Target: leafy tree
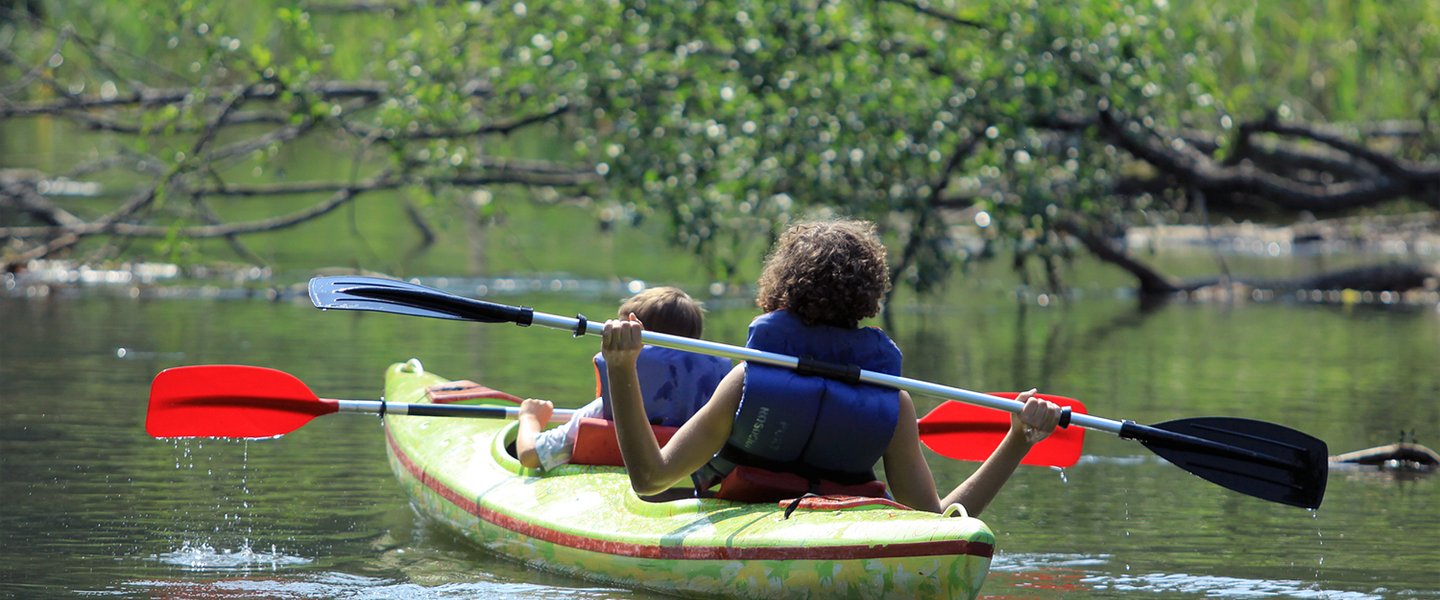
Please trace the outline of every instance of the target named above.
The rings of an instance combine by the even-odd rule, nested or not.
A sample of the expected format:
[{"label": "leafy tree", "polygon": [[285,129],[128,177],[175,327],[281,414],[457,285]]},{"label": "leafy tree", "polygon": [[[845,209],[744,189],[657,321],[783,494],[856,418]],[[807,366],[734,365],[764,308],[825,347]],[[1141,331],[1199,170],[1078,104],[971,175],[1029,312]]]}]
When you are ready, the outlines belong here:
[{"label": "leafy tree", "polygon": [[[41,200],[20,199],[12,182],[0,194],[51,224],[0,229],[21,245],[20,257],[53,252],[68,235],[237,235],[309,216],[204,225],[204,202],[239,193],[322,191],[333,195],[310,212],[372,190],[407,187],[438,191],[496,185],[543,186],[586,197],[604,184],[599,210],[666,222],[676,243],[693,252],[719,277],[733,278],[793,219],[834,212],[875,219],[893,241],[895,278],[923,292],[945,281],[959,263],[1011,248],[1023,273],[1038,264],[1051,287],[1061,287],[1062,262],[1077,245],[1133,273],[1144,292],[1171,292],[1191,287],[1144,264],[1111,241],[1135,223],[1208,222],[1212,210],[1290,218],[1299,213],[1346,216],[1365,209],[1399,212],[1440,208],[1439,73],[1440,7],[1420,0],[1393,2],[1050,3],[1028,0],[969,2],[912,0],[749,2],[559,0],[547,2],[254,3],[148,2],[141,17],[117,18],[128,3],[55,4],[38,24],[13,18],[6,30],[16,49],[3,54],[13,82],[0,97],[0,116],[54,115],[139,138],[120,154],[154,184],[111,214],[72,222]],[[350,176],[305,185],[231,181],[232,165],[309,136],[354,155]],[[572,146],[572,161],[500,159],[494,137],[538,126]],[[190,199],[182,225],[125,227],[167,195]],[[242,126],[253,135],[238,142],[215,133]],[[155,133],[185,147],[149,148]],[[1421,269],[1401,278],[1407,286],[1428,274]]]}]

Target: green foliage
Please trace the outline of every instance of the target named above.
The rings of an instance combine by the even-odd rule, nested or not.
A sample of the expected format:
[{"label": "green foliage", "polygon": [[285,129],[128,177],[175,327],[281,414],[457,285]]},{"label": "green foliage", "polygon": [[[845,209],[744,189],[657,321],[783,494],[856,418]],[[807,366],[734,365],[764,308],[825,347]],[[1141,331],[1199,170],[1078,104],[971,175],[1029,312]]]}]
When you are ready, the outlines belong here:
[{"label": "green foliage", "polygon": [[923,291],[943,280],[967,251],[951,243],[951,228],[969,223],[943,220],[936,212],[940,199],[958,198],[984,211],[990,239],[1010,240],[1020,252],[1049,262],[1065,253],[1047,233],[1060,214],[1099,215],[1118,222],[1174,218],[1165,205],[1146,197],[1123,203],[1107,192],[1119,178],[1136,174],[1136,163],[1094,132],[1056,130],[1051,123],[1090,119],[1102,104],[1155,129],[1210,131],[1222,146],[1236,123],[1273,111],[1314,120],[1413,118],[1440,82],[1422,59],[1435,56],[1436,7],[1426,3],[1227,3],[999,2],[929,4],[940,18],[894,2],[698,2],[661,0],[629,3],[560,2],[487,8],[503,36],[492,48],[508,71],[497,83],[519,91],[544,82],[556,101],[579,107],[576,149],[602,163],[619,195],[640,215],[664,214],[677,240],[726,274],[796,217],[837,212],[883,222],[901,249],[902,278]]},{"label": "green foliage", "polygon": [[[793,0],[789,2],[679,0],[506,2],[415,2],[377,13],[322,10],[319,3],[96,0],[47,4],[49,27],[4,30],[22,59],[40,60],[62,34],[117,50],[104,62],[80,52],[52,75],[75,93],[98,88],[125,93],[127,80],[194,88],[186,102],[145,111],[131,150],[163,157],[189,142],[208,114],[206,93],[232,85],[277,84],[280,106],[298,127],[338,120],[370,127],[385,140],[402,133],[472,130],[565,110],[564,127],[525,131],[555,137],[607,179],[611,200],[598,203],[595,211],[619,211],[633,224],[659,218],[678,245],[696,254],[719,277],[739,280],[780,229],[796,219],[836,213],[877,220],[892,241],[899,278],[922,291],[933,288],[978,249],[955,234],[979,226],[980,240],[1008,245],[1051,266],[1065,252],[1051,232],[1057,218],[1078,213],[1118,223],[1175,219],[1169,198],[1115,196],[1116,182],[1149,171],[1090,125],[1102,105],[1155,130],[1200,132],[1218,144],[1221,158],[1238,124],[1270,114],[1316,122],[1440,118],[1440,5],[1428,1],[1116,2]],[[440,136],[355,150],[361,173],[395,168],[420,183],[472,170],[482,156],[526,156],[525,145]],[[362,81],[385,85],[388,96],[359,114],[307,91],[311,82]],[[242,173],[282,170],[286,152],[256,149]],[[0,67],[0,75],[18,75],[24,60]]]}]

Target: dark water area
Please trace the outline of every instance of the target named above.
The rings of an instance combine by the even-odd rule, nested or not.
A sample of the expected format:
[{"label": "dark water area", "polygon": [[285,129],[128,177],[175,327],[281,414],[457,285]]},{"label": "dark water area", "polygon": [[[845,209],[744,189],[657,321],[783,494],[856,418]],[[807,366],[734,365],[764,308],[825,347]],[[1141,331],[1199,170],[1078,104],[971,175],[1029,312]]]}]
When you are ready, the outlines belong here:
[{"label": "dark water area", "polygon": [[[44,297],[0,296],[0,597],[242,598],[646,598],[652,595],[544,574],[486,554],[416,516],[388,469],[378,419],[354,415],[325,416],[278,440],[152,440],[143,431],[149,382],[163,368],[193,364],[250,364],[290,371],[323,397],[375,399],[387,364],[417,357],[432,371],[571,406],[583,404],[594,388],[587,359],[599,345],[558,331],[314,310],[303,298],[242,294],[65,293],[61,289]],[[1279,423],[1321,437],[1337,453],[1395,441],[1402,429],[1432,447],[1440,446],[1440,319],[1435,306],[1173,303],[1143,310],[1122,294],[1095,292],[1048,303],[994,285],[962,285],[940,298],[899,303],[891,331],[906,353],[906,376],[977,390],[1039,389],[1080,399],[1098,416],[1148,423],[1204,415],[1242,416]],[[1225,490],[1165,463],[1135,443],[1091,432],[1080,464],[1063,471],[1024,467],[984,517],[998,535],[998,553],[984,595],[994,598],[1439,598],[1440,475],[1408,476],[1361,470],[1332,470],[1325,504],[1314,512],[1267,503]],[[600,287],[581,292],[519,292],[495,298],[558,314],[608,315],[625,290]],[[707,338],[738,344],[753,313],[743,297],[711,298]],[[942,488],[957,483],[976,466],[930,455]],[[922,411],[939,402],[921,398]]]}]

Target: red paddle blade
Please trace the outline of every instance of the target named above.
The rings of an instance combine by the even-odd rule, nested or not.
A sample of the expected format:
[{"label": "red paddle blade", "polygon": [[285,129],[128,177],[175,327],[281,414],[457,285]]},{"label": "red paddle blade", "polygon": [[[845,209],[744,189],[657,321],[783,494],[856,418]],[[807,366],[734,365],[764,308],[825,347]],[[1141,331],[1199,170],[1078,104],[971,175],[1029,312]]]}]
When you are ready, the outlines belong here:
[{"label": "red paddle blade", "polygon": [[314,417],[338,411],[338,403],[319,398],[300,380],[284,372],[268,368],[233,365],[208,365],[171,368],[160,372],[152,383],[146,422],[146,433],[157,438],[185,437],[266,438],[281,436],[302,426]]},{"label": "red paddle blade", "polygon": [[[921,441],[934,452],[958,460],[985,461],[1004,438],[1010,427],[1010,412],[977,406],[956,401],[946,401],[918,422]],[[1077,463],[1083,446],[1084,429],[1074,426],[1057,430],[1044,440],[1032,447],[1021,464],[1043,466],[1068,467]],[[1067,397],[1045,394],[1036,394],[1041,398],[1071,409],[1073,413],[1085,414],[1085,407],[1081,402]],[[1014,392],[992,392],[991,395],[1012,399],[1019,395]]]}]

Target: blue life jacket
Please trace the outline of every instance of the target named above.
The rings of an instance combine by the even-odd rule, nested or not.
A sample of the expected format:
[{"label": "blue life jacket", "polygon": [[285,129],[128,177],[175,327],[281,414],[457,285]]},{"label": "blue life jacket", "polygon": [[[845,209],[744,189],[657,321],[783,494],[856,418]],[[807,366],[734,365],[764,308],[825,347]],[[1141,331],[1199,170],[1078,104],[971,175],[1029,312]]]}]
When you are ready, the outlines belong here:
[{"label": "blue life jacket", "polygon": [[[732,368],[732,362],[728,359],[662,347],[645,345],[639,354],[636,364],[643,402],[651,424],[678,427],[683,424],[707,403],[721,380]],[[604,419],[612,419],[611,396],[606,363],[601,354],[594,355],[598,393],[603,400]]]},{"label": "blue life jacket", "polygon": [[[862,483],[875,480],[873,467],[886,451],[898,421],[899,403],[898,390],[862,383],[852,383],[751,361],[746,364],[744,388],[730,437],[720,452],[709,462],[704,473],[707,478],[723,477],[738,464],[800,475],[813,483],[823,480],[844,484]],[[746,347],[810,360],[899,376],[903,355],[886,333],[876,328],[847,328],[805,325],[799,318],[783,310],[761,315],[752,322]]]}]

